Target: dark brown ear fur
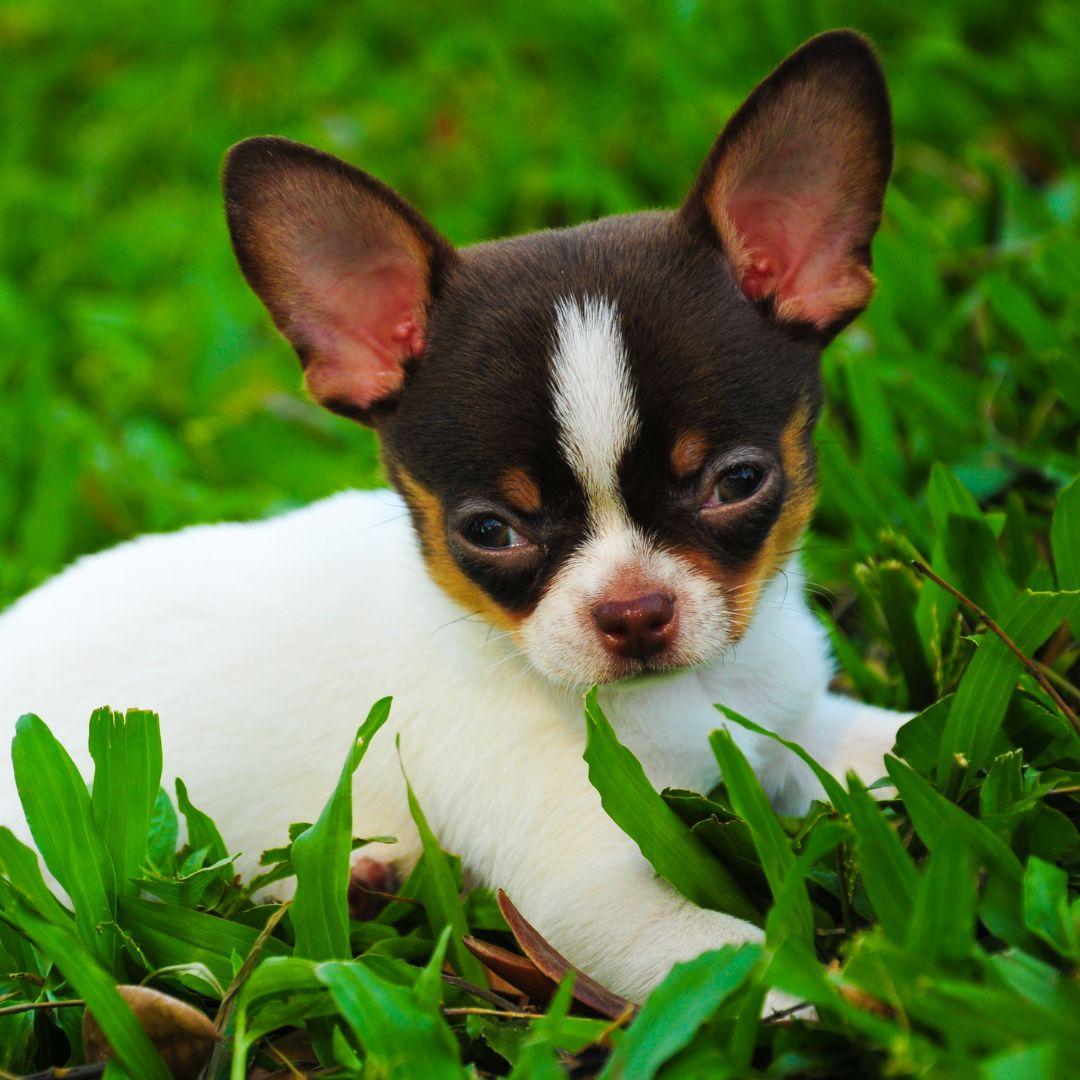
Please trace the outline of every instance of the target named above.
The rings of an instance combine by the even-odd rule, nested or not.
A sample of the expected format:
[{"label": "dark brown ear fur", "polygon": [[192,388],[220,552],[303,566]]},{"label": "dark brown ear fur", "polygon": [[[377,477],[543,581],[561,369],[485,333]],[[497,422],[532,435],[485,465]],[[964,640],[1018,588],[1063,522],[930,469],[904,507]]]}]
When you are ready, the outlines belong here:
[{"label": "dark brown ear fur", "polygon": [[840,30],[816,36],[791,55],[753,91],[716,141],[681,212],[690,227],[710,232],[722,244],[736,281],[748,299],[766,303],[778,320],[807,327],[828,338],[866,306],[875,284],[870,270],[870,242],[879,222],[885,189],[892,165],[891,111],[882,71],[870,43],[853,31]]},{"label": "dark brown ear fur", "polygon": [[407,362],[421,354],[425,344],[427,309],[440,280],[455,258],[452,247],[410,206],[382,182],[332,156],[283,138],[264,137],[245,140],[228,151],[223,173],[228,225],[238,260],[247,279],[301,359],[310,393],[332,410],[366,421],[392,405],[404,382]]}]

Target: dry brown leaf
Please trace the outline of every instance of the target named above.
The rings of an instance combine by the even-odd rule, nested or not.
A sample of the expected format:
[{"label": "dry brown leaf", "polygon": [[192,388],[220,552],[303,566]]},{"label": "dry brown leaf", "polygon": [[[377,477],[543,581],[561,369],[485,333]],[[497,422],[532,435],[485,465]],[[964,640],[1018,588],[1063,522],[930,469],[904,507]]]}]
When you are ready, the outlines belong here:
[{"label": "dry brown leaf", "polygon": [[463,940],[467,948],[496,976],[507,983],[514,991],[525,995],[529,1000],[538,1004],[545,1005],[550,1001],[556,991],[556,984],[540,972],[534,963],[526,957],[467,935]]},{"label": "dry brown leaf", "polygon": [[573,995],[576,1000],[598,1013],[614,1020],[636,1013],[637,1005],[609,990],[572,965],[546,941],[538,931],[523,917],[503,891],[499,890],[497,897],[500,909],[518,944],[543,976],[558,984],[569,970],[575,973]]}]

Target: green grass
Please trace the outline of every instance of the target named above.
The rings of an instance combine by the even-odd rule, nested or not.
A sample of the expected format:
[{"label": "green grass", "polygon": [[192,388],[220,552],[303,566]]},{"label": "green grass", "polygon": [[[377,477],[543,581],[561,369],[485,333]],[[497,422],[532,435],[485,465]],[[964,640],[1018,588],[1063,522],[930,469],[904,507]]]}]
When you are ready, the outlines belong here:
[{"label": "green grass", "polygon": [[[856,25],[879,42],[894,98],[898,162],[875,252],[878,297],[825,357],[829,405],[818,434],[822,498],[806,557],[841,663],[841,685],[869,701],[921,712],[902,733],[890,772],[901,796],[882,805],[846,781],[803,820],[776,819],[729,739],[713,737],[731,787],[702,795],[604,788],[606,776],[639,776],[592,709],[589,770],[611,812],[648,852],[691,851],[688,861],[657,859],[683,893],[752,906],[768,930],[765,947],[710,954],[677,969],[627,1029],[569,1011],[565,992],[534,1022],[454,1012],[490,1004],[439,978],[443,958],[467,967],[459,929],[513,948],[498,908],[482,890],[459,899],[460,866],[430,835],[407,895],[372,921],[348,923],[339,869],[350,842],[339,791],[318,823],[269,856],[268,876],[299,869],[308,898],[287,911],[257,904],[232,874],[228,839],[186,799],[157,793],[156,723],[146,714],[94,717],[96,777],[92,799],[42,724],[22,721],[16,758],[38,847],[73,908],[51,899],[31,854],[0,832],[0,1068],[17,1074],[81,1059],[80,1008],[11,1010],[50,1000],[87,999],[132,1078],[156,1075],[153,1054],[112,985],[144,979],[218,1017],[227,1036],[207,1075],[243,1076],[242,1056],[267,1062],[268,1034],[300,1024],[326,1067],[348,1075],[557,1074],[558,1064],[609,1076],[1063,1076],[1079,1071],[1080,741],[1052,697],[973,611],[910,567],[917,558],[976,602],[1041,665],[1040,674],[1075,711],[1080,652],[1080,485],[1066,486],[1080,471],[1080,126],[1080,18],[1068,2],[790,3],[423,3],[193,2],[139,11],[115,0],[91,5],[0,3],[0,90],[8,107],[0,153],[0,604],[76,557],[142,531],[228,517],[259,517],[380,476],[372,435],[303,401],[295,361],[243,284],[228,248],[216,178],[223,149],[246,134],[276,132],[315,143],[372,170],[405,193],[456,243],[679,200],[721,123],[760,76],[809,34],[834,25]],[[751,1006],[771,986],[816,1004],[819,1022],[756,1024]],[[177,851],[177,812],[186,818],[190,843]]]}]

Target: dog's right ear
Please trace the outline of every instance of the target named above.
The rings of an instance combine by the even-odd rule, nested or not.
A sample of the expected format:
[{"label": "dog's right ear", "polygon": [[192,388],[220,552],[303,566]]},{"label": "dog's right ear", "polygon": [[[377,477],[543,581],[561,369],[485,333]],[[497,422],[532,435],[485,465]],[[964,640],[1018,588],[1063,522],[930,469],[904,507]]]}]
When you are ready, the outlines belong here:
[{"label": "dog's right ear", "polygon": [[404,200],[380,181],[334,157],[284,138],[264,137],[245,140],[228,151],[223,173],[227,217],[234,250],[247,280],[298,353],[312,397],[333,411],[367,422],[392,406],[405,381],[407,363],[424,352],[428,306],[440,280],[456,259],[452,247]]}]

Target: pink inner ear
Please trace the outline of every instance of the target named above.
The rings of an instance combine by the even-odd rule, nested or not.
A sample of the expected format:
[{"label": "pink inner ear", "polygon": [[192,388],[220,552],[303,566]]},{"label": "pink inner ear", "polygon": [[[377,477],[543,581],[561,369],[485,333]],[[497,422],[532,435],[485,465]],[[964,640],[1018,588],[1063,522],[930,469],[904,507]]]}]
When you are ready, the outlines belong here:
[{"label": "pink inner ear", "polygon": [[364,267],[336,274],[326,271],[314,275],[306,290],[305,312],[294,317],[293,331],[306,344],[309,358],[306,377],[312,396],[325,403],[344,403],[365,410],[400,388],[404,379],[404,361],[422,352],[426,341],[421,319],[425,285],[420,266],[406,255],[388,254],[377,258]]},{"label": "pink inner ear", "polygon": [[782,154],[774,154],[750,176],[741,178],[720,200],[720,210],[737,233],[736,276],[743,293],[752,301],[774,296],[777,315],[825,327],[846,310],[865,302],[873,285],[868,270],[850,253],[859,240],[861,207],[852,204],[851,192],[845,189],[841,168],[826,155],[791,146]]}]

